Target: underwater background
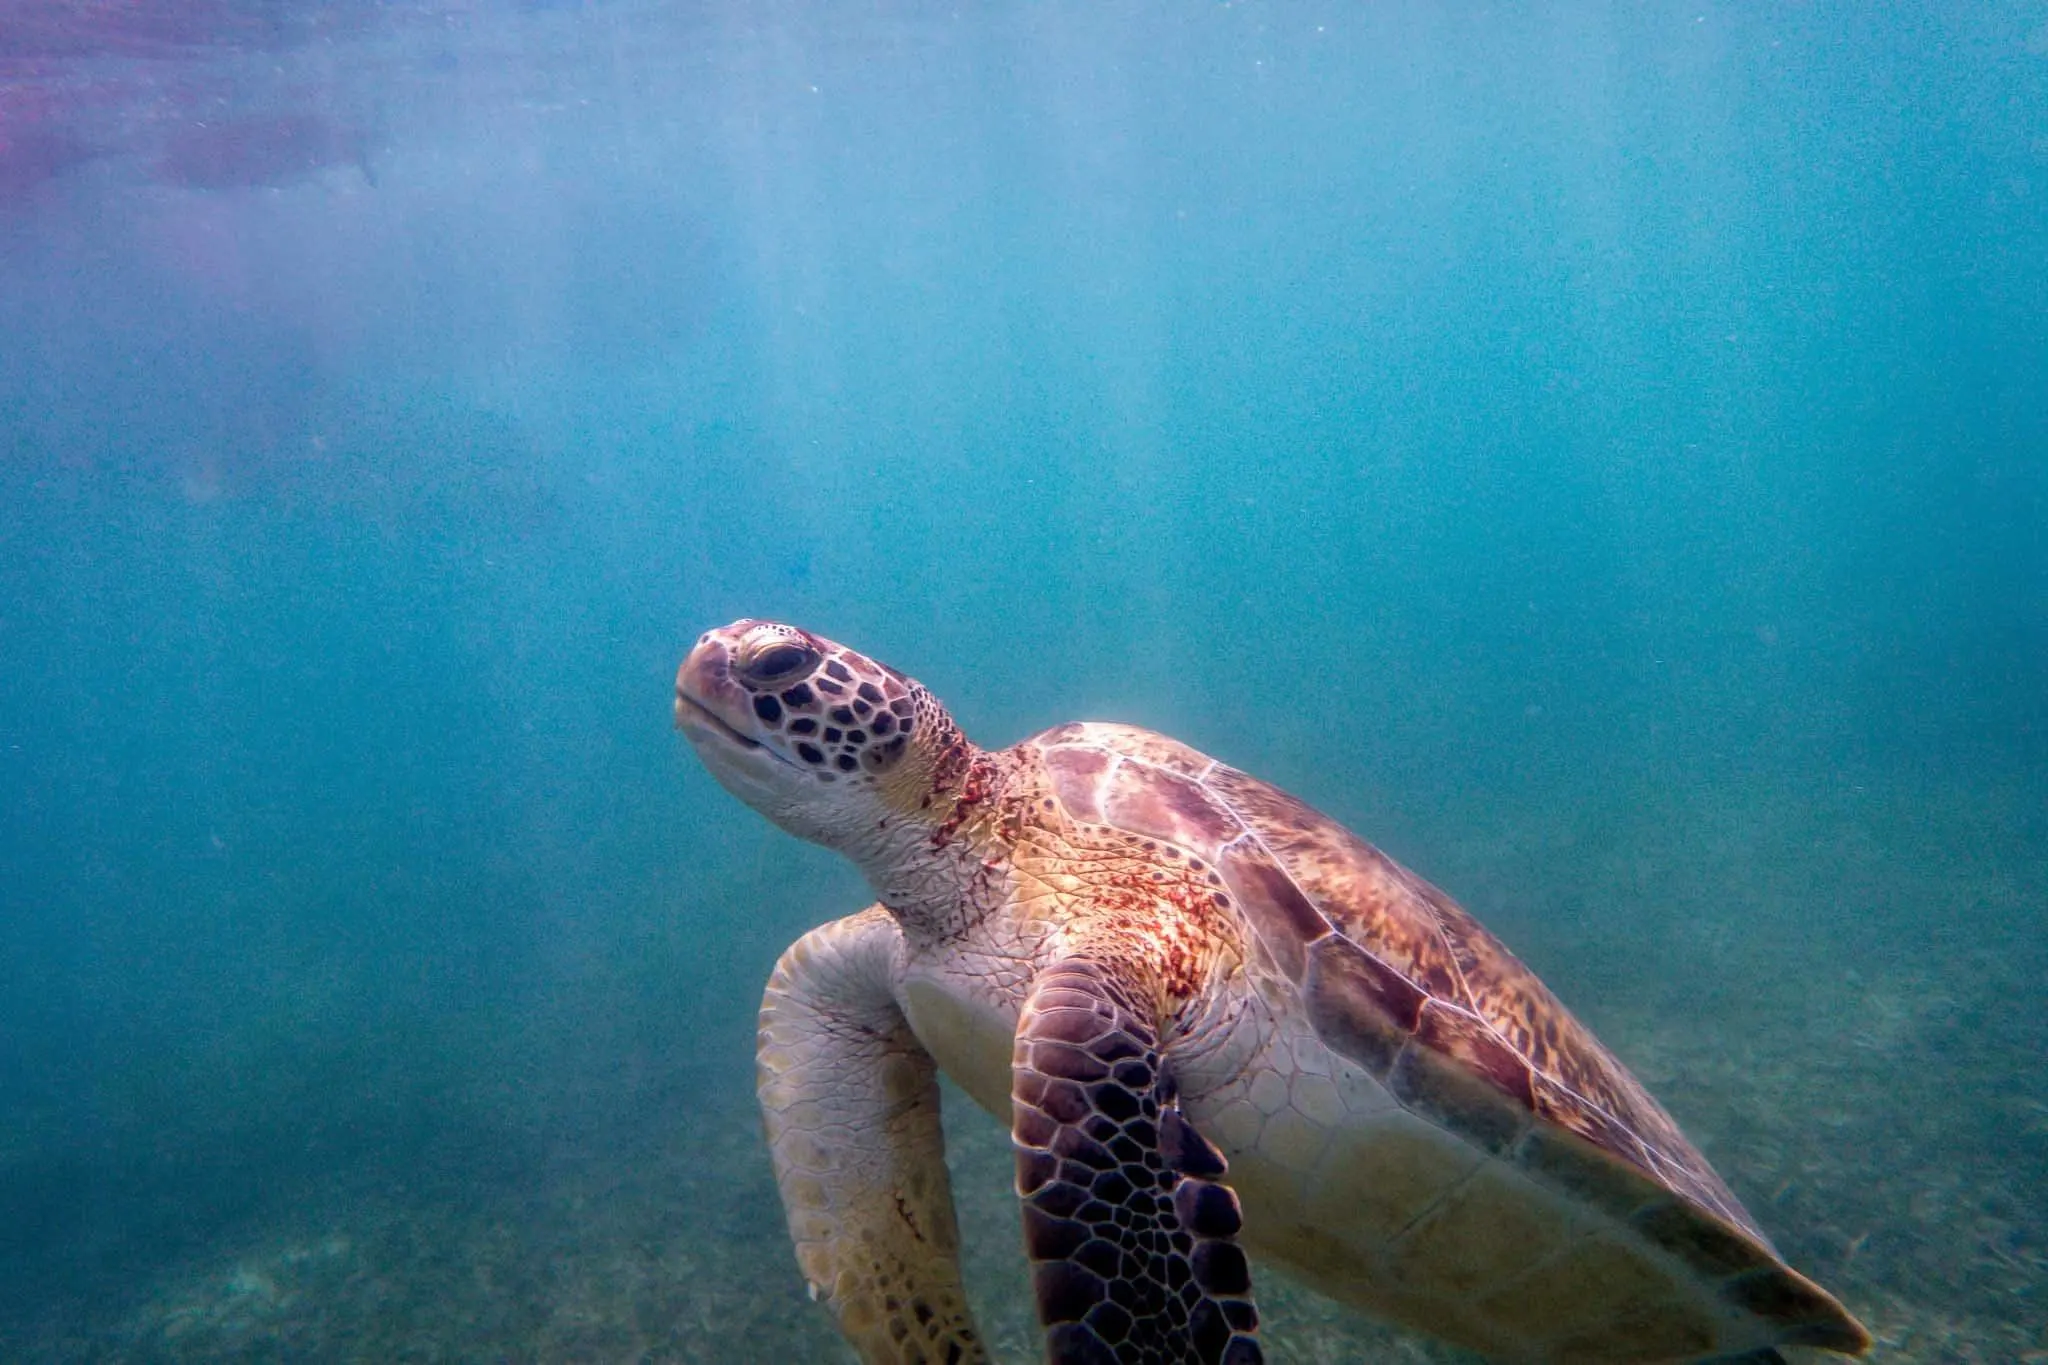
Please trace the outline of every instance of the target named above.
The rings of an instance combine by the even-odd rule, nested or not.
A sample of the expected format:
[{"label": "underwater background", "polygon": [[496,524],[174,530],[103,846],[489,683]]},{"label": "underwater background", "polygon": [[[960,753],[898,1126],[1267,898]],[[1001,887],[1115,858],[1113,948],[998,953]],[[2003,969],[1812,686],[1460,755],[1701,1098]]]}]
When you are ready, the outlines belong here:
[{"label": "underwater background", "polygon": [[[1750,5],[616,3],[0,0],[0,1358],[14,1361],[847,1359],[789,1255],[752,1101],[753,1014],[768,967],[790,939],[867,901],[850,867],[782,835],[717,789],[669,727],[673,670],[698,632],[744,614],[795,620],[915,674],[988,746],[1076,717],[1152,725],[1302,794],[1457,896],[1540,972],[1665,1101],[1795,1264],[1843,1296],[1892,1362],[2048,1362],[2048,0]],[[1037,1357],[1002,1132],[948,1096],[972,1290],[1005,1360]],[[1259,1285],[1275,1361],[1471,1361],[1343,1312],[1268,1273]]]}]

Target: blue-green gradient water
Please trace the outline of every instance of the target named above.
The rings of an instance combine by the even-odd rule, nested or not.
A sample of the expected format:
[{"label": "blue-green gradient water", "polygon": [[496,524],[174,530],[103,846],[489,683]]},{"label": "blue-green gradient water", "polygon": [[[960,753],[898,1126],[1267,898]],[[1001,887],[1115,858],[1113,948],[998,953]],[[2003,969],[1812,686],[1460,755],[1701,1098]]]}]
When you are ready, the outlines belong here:
[{"label": "blue-green gradient water", "polygon": [[[850,869],[779,834],[716,788],[668,727],[672,671],[698,632],[744,614],[796,620],[919,676],[990,746],[1072,717],[1153,725],[1300,793],[1453,892],[1526,958],[1664,1099],[1794,1262],[1842,1294],[1894,1361],[2041,1361],[2048,1327],[2048,4],[1039,4],[269,3],[205,0],[136,8],[17,0],[0,7],[0,1357],[29,1360],[830,1360],[839,1346],[789,1256],[751,1105],[753,1008],[780,948],[866,899]],[[962,1111],[953,1134],[974,1294],[1008,1360],[1036,1356],[1000,1131]],[[1266,1276],[1274,1360],[1467,1360],[1348,1316]]]}]

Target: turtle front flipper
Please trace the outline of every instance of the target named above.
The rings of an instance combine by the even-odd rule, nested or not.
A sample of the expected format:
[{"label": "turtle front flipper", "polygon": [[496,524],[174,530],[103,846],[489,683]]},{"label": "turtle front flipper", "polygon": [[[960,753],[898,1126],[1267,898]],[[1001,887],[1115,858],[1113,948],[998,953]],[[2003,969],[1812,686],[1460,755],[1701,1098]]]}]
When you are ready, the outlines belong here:
[{"label": "turtle front flipper", "polygon": [[964,1295],[958,1261],[958,1232],[944,1155],[936,1065],[914,1036],[892,994],[902,941],[894,919],[877,907],[811,931],[784,953],[767,986],[759,1019],[758,1088],[775,1170],[798,1259],[814,1296],[828,1302],[845,1336],[868,1365],[961,1365],[988,1360]]},{"label": "turtle front flipper", "polygon": [[1251,1365],[1262,1360],[1247,1263],[1235,1240],[1241,1219],[1236,1196],[1217,1180],[1226,1163],[1182,1116],[1144,992],[1121,981],[1113,965],[1072,958],[1040,973],[1021,1015],[1013,1053],[1012,1121],[1026,1244],[1052,1365],[1109,1365],[1141,1361],[1183,1365]]}]

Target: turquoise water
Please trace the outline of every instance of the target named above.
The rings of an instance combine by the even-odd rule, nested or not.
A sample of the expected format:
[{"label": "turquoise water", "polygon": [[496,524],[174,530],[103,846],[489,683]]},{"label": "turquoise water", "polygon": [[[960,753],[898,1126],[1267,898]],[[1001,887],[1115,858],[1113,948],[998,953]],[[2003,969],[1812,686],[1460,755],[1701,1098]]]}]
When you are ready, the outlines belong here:
[{"label": "turquoise water", "polygon": [[[2048,1361],[2048,157],[2048,9],[2039,4],[1846,6],[1023,5],[1002,7],[186,1],[139,11],[28,2],[0,19],[0,1358],[34,1360],[836,1359],[788,1254],[750,1099],[753,1006],[781,947],[866,899],[854,873],[719,792],[668,727],[672,672],[699,631],[744,614],[797,620],[919,676],[990,746],[1072,717],[1152,725],[1301,793],[1453,892],[1526,958],[1663,1098],[1794,1262],[1841,1293],[1894,1361]],[[1036,1355],[1001,1132],[956,1104],[954,1142],[974,1293],[1008,1360]],[[1456,1360],[1264,1278],[1274,1360]]]}]

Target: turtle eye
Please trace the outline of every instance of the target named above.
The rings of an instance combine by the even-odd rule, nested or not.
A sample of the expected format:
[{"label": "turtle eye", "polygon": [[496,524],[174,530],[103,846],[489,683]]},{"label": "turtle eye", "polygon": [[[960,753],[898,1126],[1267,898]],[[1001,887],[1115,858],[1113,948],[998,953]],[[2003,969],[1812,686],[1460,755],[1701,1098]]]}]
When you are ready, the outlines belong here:
[{"label": "turtle eye", "polygon": [[821,660],[815,651],[791,643],[777,643],[742,662],[738,670],[745,681],[765,685],[778,684],[802,673],[808,674]]}]

